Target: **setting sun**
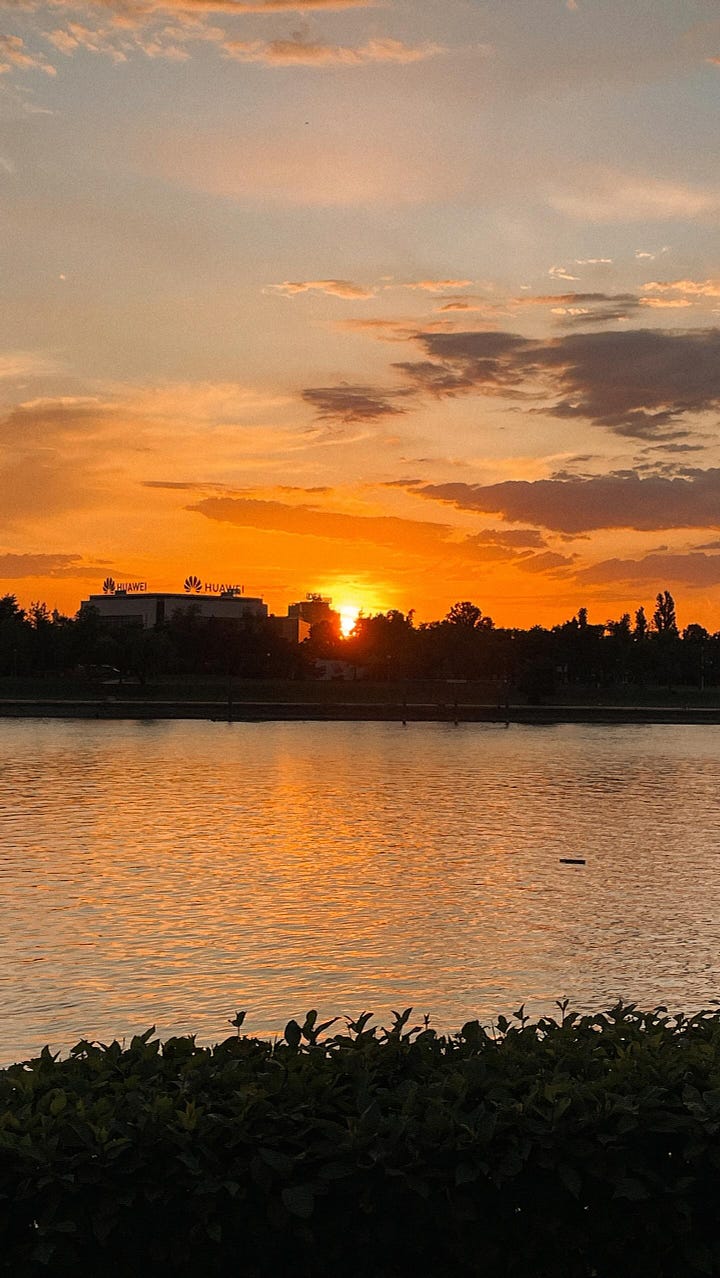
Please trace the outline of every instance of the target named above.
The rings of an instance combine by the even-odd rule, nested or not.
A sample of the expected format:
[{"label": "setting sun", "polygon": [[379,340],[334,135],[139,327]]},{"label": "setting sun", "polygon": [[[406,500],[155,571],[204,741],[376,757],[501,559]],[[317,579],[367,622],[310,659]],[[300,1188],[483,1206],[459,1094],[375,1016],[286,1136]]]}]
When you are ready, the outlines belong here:
[{"label": "setting sun", "polygon": [[338,609],[340,617],[340,623],[341,633],[344,638],[348,637],[352,630],[356,622],[361,609],[355,605],[349,604],[347,605],[341,605]]}]

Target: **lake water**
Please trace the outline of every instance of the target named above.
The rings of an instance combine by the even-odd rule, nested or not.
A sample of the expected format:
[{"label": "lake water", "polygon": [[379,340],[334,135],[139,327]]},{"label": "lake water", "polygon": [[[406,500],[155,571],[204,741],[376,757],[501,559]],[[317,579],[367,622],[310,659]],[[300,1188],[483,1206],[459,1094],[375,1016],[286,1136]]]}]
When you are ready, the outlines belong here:
[{"label": "lake water", "polygon": [[[156,1025],[160,1034],[196,1032],[202,1042],[225,1037],[236,1008],[248,1008],[247,1032],[273,1035],[292,1016],[318,1006],[321,1016],[375,1010],[381,1022],[393,1008],[411,1005],[440,1029],[457,1029],[471,1016],[487,1021],[524,1001],[534,1017],[565,995],[582,1010],[605,1008],[620,995],[649,1006],[663,1001],[676,1010],[709,1006],[720,993],[720,726],[504,726],[466,724],[115,722],[6,720],[0,722],[0,1056],[4,1063],[36,1053],[44,1043],[64,1050],[83,1036],[107,1041]],[[585,856],[586,866],[562,865],[565,856]]]}]

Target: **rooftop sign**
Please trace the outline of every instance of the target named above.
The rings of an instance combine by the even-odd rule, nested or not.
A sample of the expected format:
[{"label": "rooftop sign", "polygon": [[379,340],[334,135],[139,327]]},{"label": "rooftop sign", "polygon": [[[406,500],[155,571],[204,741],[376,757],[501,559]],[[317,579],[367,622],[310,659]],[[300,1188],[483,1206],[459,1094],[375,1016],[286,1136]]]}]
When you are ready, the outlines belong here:
[{"label": "rooftop sign", "polygon": [[184,591],[189,594],[195,593],[243,595],[244,591],[244,586],[239,584],[206,581],[204,582],[196,575],[189,575],[185,578],[184,585]]},{"label": "rooftop sign", "polygon": [[136,581],[116,582],[112,577],[108,577],[104,580],[102,588],[104,594],[127,593],[145,593],[147,590],[147,581]]}]

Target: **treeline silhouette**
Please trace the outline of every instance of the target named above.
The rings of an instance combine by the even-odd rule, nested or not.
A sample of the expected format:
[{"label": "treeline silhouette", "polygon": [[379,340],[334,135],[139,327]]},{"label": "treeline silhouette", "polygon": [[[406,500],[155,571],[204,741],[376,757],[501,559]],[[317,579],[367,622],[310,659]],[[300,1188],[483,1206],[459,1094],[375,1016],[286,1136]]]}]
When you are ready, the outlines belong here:
[{"label": "treeline silhouette", "polygon": [[140,683],[177,682],[236,677],[244,679],[364,679],[377,682],[417,680],[484,681],[496,687],[498,700],[519,696],[533,702],[564,690],[685,686],[702,690],[720,684],[720,632],[712,633],[696,622],[679,630],[673,596],[666,589],[657,594],[654,612],[648,619],[643,608],[599,624],[591,624],[584,606],[570,619],[552,627],[500,628],[471,601],[457,601],[442,620],[415,625],[413,612],[395,610],[359,617],[351,635],[343,639],[337,619],[314,626],[302,645],[283,640],[274,619],[250,618],[241,623],[201,618],[191,603],[154,629],[116,625],[103,619],[89,607],[71,619],[37,601],[24,610],[11,593],[0,597],[0,677],[5,680],[54,677]]}]

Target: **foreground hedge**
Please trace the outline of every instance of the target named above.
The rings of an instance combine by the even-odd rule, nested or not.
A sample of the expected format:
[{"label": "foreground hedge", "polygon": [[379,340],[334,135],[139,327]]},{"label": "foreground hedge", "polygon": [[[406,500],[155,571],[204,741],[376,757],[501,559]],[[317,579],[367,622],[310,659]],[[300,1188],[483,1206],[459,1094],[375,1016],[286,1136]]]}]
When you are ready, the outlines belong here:
[{"label": "foreground hedge", "polygon": [[390,1030],[372,1028],[368,1013],[339,1027],[291,1021],[279,1043],[235,1036],[209,1050],[184,1037],[159,1043],[148,1030],[126,1048],[80,1042],[63,1061],[49,1054],[0,1072],[0,1269],[13,1274],[243,1274],[248,1278],[325,1273],[395,1278],[411,1274],[611,1277],[720,1274],[720,1014],[704,1012],[689,1018],[620,1005],[599,1016],[562,1015],[529,1023],[522,1011],[487,1032],[475,1021],[448,1038],[395,1013]]}]

